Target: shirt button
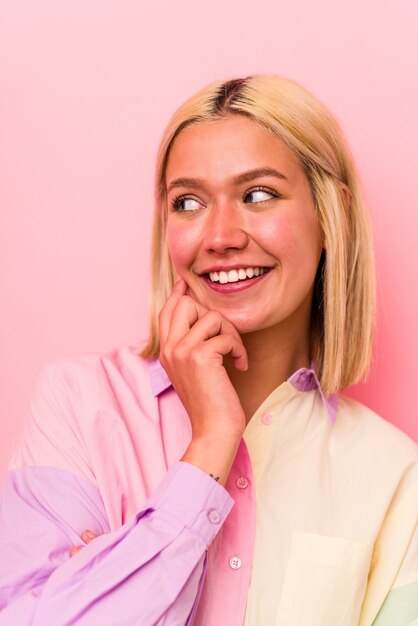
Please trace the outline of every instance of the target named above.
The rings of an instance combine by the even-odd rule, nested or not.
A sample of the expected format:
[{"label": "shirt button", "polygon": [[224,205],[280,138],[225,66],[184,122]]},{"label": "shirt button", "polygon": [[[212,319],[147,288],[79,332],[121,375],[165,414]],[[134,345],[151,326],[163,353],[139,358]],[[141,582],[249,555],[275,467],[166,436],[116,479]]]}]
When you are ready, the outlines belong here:
[{"label": "shirt button", "polygon": [[230,559],[229,564],[232,569],[238,569],[240,568],[242,564],[242,560],[237,556],[234,556]]},{"label": "shirt button", "polygon": [[218,511],[214,509],[210,509],[208,513],[208,517],[211,523],[216,524],[220,522],[221,518],[221,517]]},{"label": "shirt button", "polygon": [[271,424],[272,419],[272,415],[270,413],[266,413],[262,415],[261,420],[263,424],[267,425]]},{"label": "shirt button", "polygon": [[241,477],[237,479],[236,484],[239,489],[243,489],[247,488],[248,484],[248,479],[242,476]]}]

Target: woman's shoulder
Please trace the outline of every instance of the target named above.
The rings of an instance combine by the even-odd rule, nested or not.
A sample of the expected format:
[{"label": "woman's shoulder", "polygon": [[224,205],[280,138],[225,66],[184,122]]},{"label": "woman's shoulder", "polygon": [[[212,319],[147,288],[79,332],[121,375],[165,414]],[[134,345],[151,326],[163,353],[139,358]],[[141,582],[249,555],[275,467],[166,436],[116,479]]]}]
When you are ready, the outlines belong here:
[{"label": "woman's shoulder", "polygon": [[[155,404],[155,394],[154,371],[160,363],[147,360],[140,356],[142,344],[120,345],[107,350],[81,353],[77,355],[61,357],[45,361],[38,372],[32,392],[31,405],[44,424],[50,415],[51,427],[58,428],[58,421],[72,422],[83,429],[93,420],[98,420],[101,415],[122,415],[128,418],[130,413],[122,409],[128,406],[135,407],[136,411],[148,414]],[[47,407],[53,407],[55,411],[50,411]]]},{"label": "woman's shoulder", "polygon": [[56,358],[47,360],[40,368],[39,377],[51,379],[66,386],[67,390],[75,394],[82,392],[85,388],[91,391],[104,390],[104,386],[116,384],[122,381],[128,386],[137,391],[142,387],[147,391],[150,386],[150,372],[154,363],[143,358],[140,353],[145,342],[139,342],[135,344],[118,345],[103,351],[95,351],[80,353],[76,355]]},{"label": "woman's shoulder", "polygon": [[395,425],[364,404],[347,396],[339,394],[339,405],[336,424],[338,435],[338,439],[342,442],[349,439],[355,452],[369,458],[370,463],[377,463],[388,468],[395,466],[404,467],[414,464],[418,464],[418,444],[408,435]]},{"label": "woman's shoulder", "polygon": [[109,430],[115,435],[133,422],[140,420],[141,416],[151,414],[156,407],[150,370],[153,365],[140,356],[142,345],[118,345],[112,349],[50,359],[44,362],[38,372],[30,394],[28,410],[21,437],[15,448],[11,466],[20,467],[26,464],[40,464],[74,470],[76,466],[85,477],[89,474],[85,459],[85,450],[88,443],[95,447],[95,440],[103,441]]}]

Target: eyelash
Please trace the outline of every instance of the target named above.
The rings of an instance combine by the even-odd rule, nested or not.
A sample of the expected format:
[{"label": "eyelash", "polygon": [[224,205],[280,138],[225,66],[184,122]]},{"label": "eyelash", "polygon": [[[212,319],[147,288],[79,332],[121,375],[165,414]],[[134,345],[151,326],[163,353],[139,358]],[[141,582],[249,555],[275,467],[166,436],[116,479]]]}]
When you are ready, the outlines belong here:
[{"label": "eyelash", "polygon": [[[171,202],[171,209],[175,212],[181,213],[182,212],[189,212],[180,208],[180,204],[182,200],[190,199],[194,199],[193,197],[186,194],[187,195],[181,195],[174,198]],[[259,191],[263,191],[271,195],[276,198],[283,197],[279,193],[275,192],[268,188],[262,187],[261,186],[249,190],[245,193],[244,198],[250,194]],[[254,202],[251,204],[260,204],[268,200]]]}]

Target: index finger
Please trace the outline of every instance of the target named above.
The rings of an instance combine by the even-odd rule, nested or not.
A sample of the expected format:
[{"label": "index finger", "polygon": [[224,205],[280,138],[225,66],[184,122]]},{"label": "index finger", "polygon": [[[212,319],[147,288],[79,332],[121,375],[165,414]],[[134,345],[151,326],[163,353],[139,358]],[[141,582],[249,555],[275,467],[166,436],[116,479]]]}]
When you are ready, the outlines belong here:
[{"label": "index finger", "polygon": [[187,284],[182,278],[178,278],[174,284],[170,295],[161,310],[158,317],[160,342],[165,343],[169,331],[172,314],[180,298],[185,295],[187,288]]}]

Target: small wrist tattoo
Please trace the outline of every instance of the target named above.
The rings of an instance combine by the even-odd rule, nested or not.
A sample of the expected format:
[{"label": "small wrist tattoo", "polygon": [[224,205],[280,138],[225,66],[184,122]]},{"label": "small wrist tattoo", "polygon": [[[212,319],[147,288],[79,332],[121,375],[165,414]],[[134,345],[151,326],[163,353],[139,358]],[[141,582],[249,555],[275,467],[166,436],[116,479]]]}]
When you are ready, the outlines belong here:
[{"label": "small wrist tattoo", "polygon": [[220,479],[220,478],[218,475],[217,477],[210,473],[210,475],[215,481],[219,481]]}]

